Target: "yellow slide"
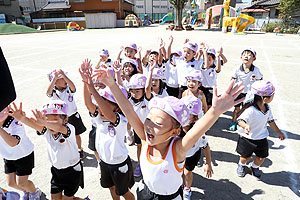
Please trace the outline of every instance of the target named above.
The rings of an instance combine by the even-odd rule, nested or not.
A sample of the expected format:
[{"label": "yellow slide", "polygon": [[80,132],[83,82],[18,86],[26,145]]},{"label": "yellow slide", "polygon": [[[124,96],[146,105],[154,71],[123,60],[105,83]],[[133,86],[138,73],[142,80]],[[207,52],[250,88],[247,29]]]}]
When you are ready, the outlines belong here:
[{"label": "yellow slide", "polygon": [[255,18],[252,17],[248,15],[242,14],[240,14],[239,17],[239,22],[242,19],[248,20],[247,21],[243,23],[238,25],[237,28],[237,33],[243,33],[245,30],[246,26],[251,25],[249,24],[254,24],[255,22]]}]

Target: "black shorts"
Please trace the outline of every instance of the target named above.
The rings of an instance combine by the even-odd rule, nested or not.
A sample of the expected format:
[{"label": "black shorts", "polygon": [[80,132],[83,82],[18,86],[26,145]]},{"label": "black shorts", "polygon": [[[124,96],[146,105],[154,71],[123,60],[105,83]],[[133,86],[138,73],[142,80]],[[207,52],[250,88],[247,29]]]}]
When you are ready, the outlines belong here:
[{"label": "black shorts", "polygon": [[187,169],[189,171],[193,171],[199,160],[201,156],[201,147],[193,156],[189,157],[186,158],[185,165],[185,169]]},{"label": "black shorts", "polygon": [[[243,93],[239,94],[239,96],[234,100],[236,101],[241,99],[245,97],[246,97],[246,93]],[[243,105],[243,103],[240,103],[234,106],[235,107],[239,107]]]},{"label": "black shorts", "polygon": [[179,87],[176,88],[168,86],[169,85],[166,85],[166,89],[167,93],[171,96],[173,96],[177,98],[178,98],[179,92]]},{"label": "black shorts", "polygon": [[[83,167],[81,162],[80,162],[74,166],[69,167],[64,169],[58,169],[52,166],[51,169],[52,176],[51,183],[51,194],[55,194],[63,192],[64,195],[68,197],[73,197],[78,190],[80,185],[81,189],[82,188],[84,187],[83,172]],[[76,170],[73,168],[77,167],[78,169]],[[81,168],[81,171],[77,171],[80,170]]]},{"label": "black shorts", "polygon": [[143,184],[141,190],[138,186],[136,193],[137,193],[137,200],[154,200],[152,199],[159,200],[171,200],[179,196],[180,195],[182,199],[183,195],[183,191],[182,187],[179,187],[178,191],[173,194],[167,195],[162,195],[156,194],[150,190],[146,184],[145,184],[143,180],[142,181],[140,184]]},{"label": "black shorts", "polygon": [[251,157],[254,152],[256,156],[261,158],[265,158],[268,157],[269,153],[269,151],[268,142],[266,138],[259,140],[253,140],[243,137],[239,137],[236,150],[242,157],[247,158]]},{"label": "black shorts", "polygon": [[93,151],[96,151],[95,141],[96,139],[96,127],[94,126],[92,126],[92,128],[90,132],[89,133],[89,137],[88,148]]},{"label": "black shorts", "polygon": [[134,140],[135,144],[141,144],[141,140],[134,130],[133,129],[134,135]]},{"label": "black shorts", "polygon": [[2,159],[4,160],[4,164],[5,174],[16,173],[17,176],[27,176],[32,174],[32,170],[34,167],[34,152],[33,152],[27,156],[24,157],[16,160],[12,160]]},{"label": "black shorts", "polygon": [[74,126],[75,128],[75,135],[79,135],[86,131],[86,128],[83,123],[80,115],[77,111],[76,113],[72,115],[68,118],[68,122]]},{"label": "black shorts", "polygon": [[202,86],[198,89],[202,90],[206,98],[207,105],[211,106],[212,105],[213,91],[212,92],[213,88],[209,87],[207,88]]},{"label": "black shorts", "polygon": [[[103,188],[109,188],[113,186],[115,186],[115,191],[117,195],[121,196],[127,193],[129,190],[134,184],[133,168],[129,155],[128,157],[123,163],[112,165],[113,164],[108,164],[102,161],[102,159],[100,163],[101,175],[100,183]],[[124,172],[122,172],[118,169],[124,169]]]}]

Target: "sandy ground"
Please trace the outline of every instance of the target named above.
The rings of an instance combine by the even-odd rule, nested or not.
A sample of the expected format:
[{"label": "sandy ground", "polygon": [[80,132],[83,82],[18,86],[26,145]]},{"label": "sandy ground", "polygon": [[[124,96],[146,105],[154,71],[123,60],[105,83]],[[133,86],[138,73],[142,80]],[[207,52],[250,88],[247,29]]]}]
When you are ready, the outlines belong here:
[{"label": "sandy ground", "polygon": [[[223,68],[218,77],[219,92],[223,90],[229,81],[234,69],[240,65],[240,54],[242,49],[246,47],[254,47],[257,52],[257,59],[254,64],[259,67],[263,74],[265,80],[269,80],[275,84],[276,92],[274,100],[271,104],[272,110],[277,124],[289,138],[281,142],[271,130],[269,139],[270,155],[261,167],[263,174],[260,182],[248,174],[243,179],[236,176],[236,168],[239,157],[235,150],[238,137],[236,133],[227,130],[230,121],[232,110],[224,114],[220,118],[207,134],[211,148],[214,174],[211,179],[204,178],[203,168],[196,168],[194,172],[193,192],[192,199],[300,199],[300,158],[297,154],[300,150],[299,140],[300,118],[299,88],[300,84],[300,73],[297,68],[300,64],[300,37],[296,35],[283,35],[251,33],[244,35],[225,34],[218,32],[202,30],[175,32],[166,31],[164,26],[150,26],[152,27],[112,29],[86,30],[82,32],[59,32],[6,35],[0,36],[0,43],[12,73],[17,93],[17,102],[22,101],[25,111],[30,115],[30,109],[39,108],[47,101],[46,88],[49,83],[45,75],[54,68],[61,68],[69,72],[69,76],[74,82],[77,87],[76,102],[80,113],[87,128],[90,129],[91,125],[89,116],[83,102],[82,93],[82,84],[77,70],[84,58],[90,58],[95,65],[99,59],[98,52],[103,48],[109,49],[112,59],[116,58],[121,46],[130,41],[134,42],[143,48],[143,55],[146,49],[158,49],[158,36],[166,40],[170,35],[174,36],[174,49],[180,48],[186,37],[198,42],[203,41],[208,43],[213,47],[223,46],[228,62]],[[33,130],[26,126],[27,133],[35,146],[35,167],[30,179],[45,193],[45,198],[50,199],[50,164],[47,155],[45,138],[37,136]],[[99,168],[93,154],[87,147],[88,131],[82,135],[84,149],[89,154],[84,163],[85,188],[78,191],[77,195],[83,197],[88,195],[93,200],[110,199],[109,191],[101,187],[99,181]],[[0,160],[0,185],[8,189],[3,171],[3,161]],[[128,147],[132,159],[136,162],[136,146]],[[138,183],[132,188],[134,195]]]}]

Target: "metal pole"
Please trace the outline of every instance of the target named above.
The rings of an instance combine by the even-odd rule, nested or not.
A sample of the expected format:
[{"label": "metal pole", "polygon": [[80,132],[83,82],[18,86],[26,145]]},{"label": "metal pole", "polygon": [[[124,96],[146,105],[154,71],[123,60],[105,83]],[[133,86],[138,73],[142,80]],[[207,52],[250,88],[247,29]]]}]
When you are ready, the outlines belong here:
[{"label": "metal pole", "polygon": [[151,15],[153,21],[153,0],[152,1],[152,17]]},{"label": "metal pole", "polygon": [[33,0],[34,8],[35,13],[37,11],[36,8],[35,0]]}]

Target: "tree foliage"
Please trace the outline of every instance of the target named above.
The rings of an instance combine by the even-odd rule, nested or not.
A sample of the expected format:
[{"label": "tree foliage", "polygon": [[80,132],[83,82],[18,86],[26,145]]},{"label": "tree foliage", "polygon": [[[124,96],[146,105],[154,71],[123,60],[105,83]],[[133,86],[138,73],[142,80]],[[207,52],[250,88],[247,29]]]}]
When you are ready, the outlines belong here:
[{"label": "tree foliage", "polygon": [[280,0],[279,8],[280,12],[280,17],[285,21],[287,21],[291,15],[295,13],[296,12],[300,12],[300,0]]},{"label": "tree foliage", "polygon": [[185,5],[188,1],[189,0],[169,0],[170,4],[173,5],[176,11],[176,25],[177,29],[183,29],[182,24],[182,12]]}]

